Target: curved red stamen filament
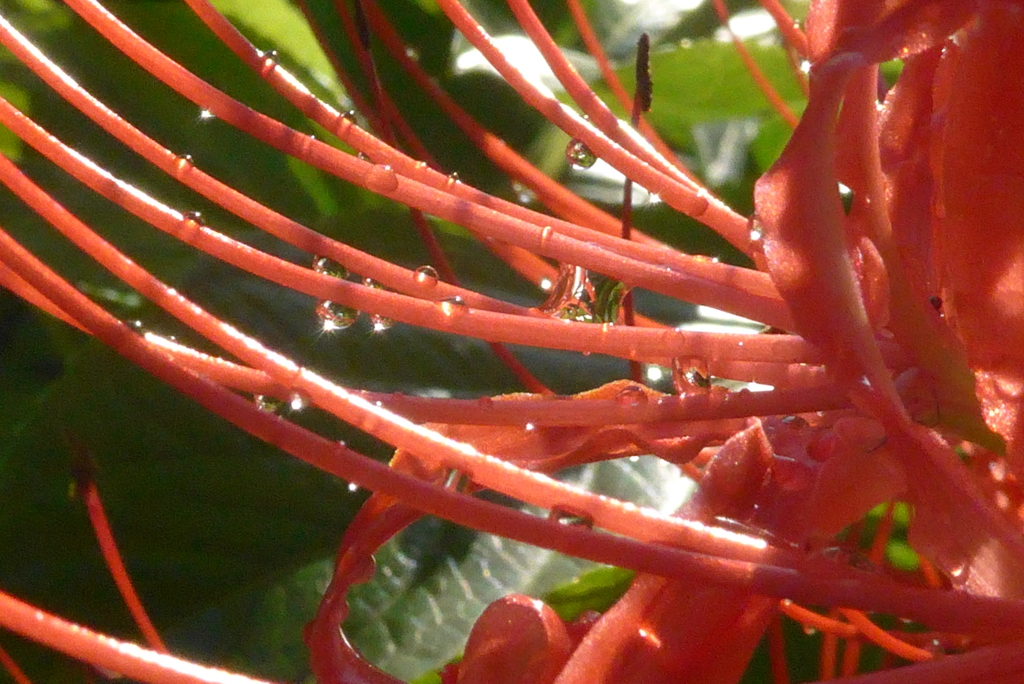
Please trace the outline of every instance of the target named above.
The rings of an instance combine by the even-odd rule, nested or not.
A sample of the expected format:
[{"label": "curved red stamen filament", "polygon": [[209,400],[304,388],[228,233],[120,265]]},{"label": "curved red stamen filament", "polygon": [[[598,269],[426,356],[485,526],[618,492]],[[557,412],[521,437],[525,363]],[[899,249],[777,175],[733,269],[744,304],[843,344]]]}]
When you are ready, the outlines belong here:
[{"label": "curved red stamen filament", "polygon": [[795,128],[800,119],[784,100],[757,64],[747,47],[736,35],[732,30],[729,24],[730,17],[724,0],[713,0],[713,5],[720,19],[745,67],[759,89],[773,108],[791,128]]},{"label": "curved red stamen filament", "polygon": [[0,663],[12,678],[16,684],[32,684],[31,681],[24,672],[9,654],[0,646]]},{"label": "curved red stamen filament", "polygon": [[[603,78],[620,105],[625,110],[631,110],[632,100],[611,64],[594,31],[579,0],[565,0],[582,39],[588,51],[597,63]],[[664,159],[675,165],[679,171],[692,180],[696,186],[700,182],[678,161],[674,152],[658,135],[651,125],[641,116],[637,125],[638,129]]]},{"label": "curved red stamen filament", "polygon": [[945,629],[976,628],[983,624],[1008,630],[1024,624],[1024,603],[975,596],[909,588],[878,580],[856,580],[811,577],[789,569],[691,554],[659,545],[644,543],[542,520],[449,490],[442,490],[358,456],[350,450],[262,412],[252,405],[185,371],[152,350],[137,336],[54,275],[46,266],[27,253],[4,232],[0,231],[0,259],[61,308],[78,317],[84,326],[128,358],[256,436],[274,444],[312,464],[368,489],[384,491],[410,504],[467,526],[601,562],[611,563],[669,577],[687,577],[749,588],[759,594],[788,595],[800,601],[852,606],[907,616]]},{"label": "curved red stamen filament", "polygon": [[[123,51],[157,76],[224,120],[239,126],[254,136],[317,167],[382,194],[464,226],[490,238],[508,242],[567,263],[576,263],[631,283],[693,302],[706,299],[694,290],[693,272],[718,280],[717,289],[728,283],[729,301],[720,303],[722,308],[784,328],[788,327],[788,313],[762,273],[716,264],[662,250],[649,251],[644,246],[586,231],[567,223],[539,216],[535,219],[547,223],[527,225],[512,216],[531,213],[519,206],[488,198],[429,169],[424,163],[408,161],[410,167],[388,169],[356,159],[250,110],[201,81],[150,46],[90,0],[73,0],[70,4]],[[471,196],[508,212],[502,214],[462,200]],[[645,274],[631,272],[625,254],[644,253],[643,261],[631,262]],[[405,176],[406,171],[435,183],[428,188]],[[345,131],[356,128],[343,118],[339,129]],[[678,291],[685,282],[686,295]],[[701,290],[712,284],[701,281]],[[313,97],[310,106],[321,105]],[[681,272],[674,271],[673,264],[679,264]],[[614,257],[605,251],[614,247]],[[661,281],[673,283],[668,289]],[[734,289],[741,283],[744,290]]]},{"label": "curved red stamen filament", "polygon": [[203,666],[107,636],[43,611],[0,591],[0,625],[62,653],[99,667],[153,684],[268,684],[263,681],[218,669]]},{"label": "curved red stamen filament", "polygon": [[[604,353],[642,360],[662,362],[681,354],[697,357],[717,358],[730,356],[740,360],[786,359],[790,362],[814,362],[816,353],[800,340],[777,336],[726,335],[571,323],[538,315],[513,317],[466,307],[456,315],[437,304],[343,281],[308,270],[258,251],[198,224],[144,196],[136,189],[118,181],[69,150],[0,99],[0,119],[89,185],[159,228],[218,258],[273,281],[323,300],[334,301],[423,327],[483,338],[488,341],[538,345]],[[566,324],[579,329],[579,334],[565,336]],[[773,353],[758,354],[758,350],[772,348]],[[779,353],[788,346],[791,351]]]},{"label": "curved red stamen filament", "polygon": [[154,650],[163,653],[169,652],[159,634],[152,623],[134,587],[123,561],[112,532],[95,483],[90,480],[85,482],[79,482],[79,494],[85,502],[89,518],[106,564],[127,608],[147,643]]}]

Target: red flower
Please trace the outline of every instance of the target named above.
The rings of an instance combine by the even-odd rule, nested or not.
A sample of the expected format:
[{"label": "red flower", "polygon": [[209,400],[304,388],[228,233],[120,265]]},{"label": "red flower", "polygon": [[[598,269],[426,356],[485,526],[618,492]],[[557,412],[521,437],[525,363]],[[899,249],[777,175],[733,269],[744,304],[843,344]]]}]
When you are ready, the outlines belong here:
[{"label": "red flower", "polygon": [[[629,128],[601,102],[570,64],[524,0],[508,6],[586,118],[525,77],[457,0],[438,0],[448,18],[527,103],[570,136],[569,160],[581,166],[600,158],[629,178],[622,215],[615,219],[547,177],[461,111],[417,65],[374,2],[358,3],[354,16],[338,2],[336,24],[306,8],[315,31],[347,31],[368,93],[332,59],[368,127],[318,98],[281,66],[276,55],[258,51],[204,0],[187,0],[193,11],[240,60],[337,142],[326,143],[248,107],[183,68],[91,0],[66,3],[121,53],[212,116],[326,174],[407,206],[432,263],[410,270],[312,230],[216,179],[189,155],[177,155],[107,108],[3,21],[0,41],[77,109],[164,173],[257,229],[306,253],[304,264],[246,244],[118,179],[3,100],[0,119],[22,141],[97,193],[186,245],[313,300],[325,332],[346,328],[365,311],[377,332],[401,323],[485,341],[530,394],[464,399],[409,397],[351,388],[205,310],[130,259],[4,157],[0,181],[85,254],[215,347],[224,359],[128,326],[76,289],[6,232],[0,232],[0,285],[90,335],[252,435],[373,494],[348,527],[331,584],[306,637],[318,679],[345,683],[394,681],[360,658],[340,633],[349,586],[368,580],[377,548],[424,513],[575,556],[641,571],[628,593],[603,615],[568,624],[538,602],[514,595],[492,605],[473,631],[463,665],[445,670],[444,681],[468,682],[500,668],[510,682],[737,682],[767,630],[776,681],[787,681],[778,611],[829,633],[822,651],[823,679],[835,674],[836,640],[848,639],[841,672],[856,673],[861,642],[870,641],[906,660],[932,660],[919,635],[881,630],[862,610],[914,620],[935,631],[926,638],[965,652],[896,675],[936,682],[986,676],[1014,678],[1024,654],[1014,635],[1024,621],[1024,552],[1016,487],[1024,446],[1020,429],[1023,267],[1019,225],[1024,145],[1017,122],[1024,111],[1022,9],[1013,2],[812,2],[803,34],[776,3],[765,0],[795,58],[809,61],[808,103],[780,157],[757,183],[749,220],[712,195],[643,121],[647,43],[642,41],[634,103],[608,69],[605,77],[631,114]],[[371,32],[496,166],[533,192],[551,215],[500,199],[444,173],[381,86],[370,50]],[[215,675],[100,638],[0,593],[0,624],[90,663],[148,681],[210,681]],[[697,494],[673,516],[566,485],[551,475],[572,465],[653,453],[701,482]],[[462,285],[426,214],[462,227],[532,285],[548,284],[548,299],[527,307]],[[682,253],[634,229],[629,189],[634,182],[725,238],[746,267]],[[629,361],[630,377],[576,394],[556,395],[509,350],[509,344],[605,355]],[[645,317],[629,292],[643,290],[752,318],[783,334],[744,335],[677,329]],[[314,406],[397,450],[389,467],[266,409],[276,398]],[[895,500],[913,507],[908,539],[921,557],[921,574],[879,571]],[[863,564],[854,542],[836,543],[837,535],[886,502],[889,514]],[[675,395],[647,388],[640,363],[674,369]],[[474,494],[487,489],[550,512],[546,519]],[[880,95],[879,63],[903,61],[897,84]],[[708,377],[772,385],[771,392],[732,391]],[[112,545],[104,550],[126,595],[133,593]],[[94,482],[79,483],[105,536]],[[766,79],[754,72],[785,120],[796,120]],[[811,613],[790,601],[829,607],[828,617]],[[597,53],[596,41],[582,20],[583,40]],[[862,681],[891,681],[883,672]],[[844,209],[841,184],[853,198]]]}]

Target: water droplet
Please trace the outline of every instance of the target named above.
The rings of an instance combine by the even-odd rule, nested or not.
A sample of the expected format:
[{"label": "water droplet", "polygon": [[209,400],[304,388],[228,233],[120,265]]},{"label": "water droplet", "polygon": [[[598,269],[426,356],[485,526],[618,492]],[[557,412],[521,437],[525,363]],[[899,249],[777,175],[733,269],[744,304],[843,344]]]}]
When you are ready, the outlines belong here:
[{"label": "water droplet", "polygon": [[354,324],[358,316],[358,310],[327,300],[323,300],[317,304],[315,311],[316,315],[320,319],[323,332],[331,332],[345,329]]},{"label": "water droplet", "polygon": [[453,172],[448,175],[447,180],[447,184],[450,186],[460,182],[460,177],[458,172]]},{"label": "water droplet", "polygon": [[217,117],[209,110],[204,108],[199,110],[198,119],[199,121],[204,122],[210,121],[215,119]]},{"label": "water droplet", "polygon": [[202,216],[201,212],[197,211],[187,211],[182,213],[183,220],[194,223],[199,225],[203,225]]},{"label": "water droplet", "polygon": [[660,383],[666,376],[665,368],[655,364],[648,364],[644,366],[644,376],[649,383]]},{"label": "water droplet", "polygon": [[759,220],[755,217],[751,217],[748,223],[749,227],[749,240],[755,244],[763,239],[763,227]]},{"label": "water droplet", "polygon": [[531,422],[529,422],[525,424],[524,428],[527,432],[531,432],[535,430],[536,428],[535,424]]},{"label": "water droplet", "polygon": [[549,297],[539,308],[546,312],[554,312],[567,301],[581,295],[583,290],[582,280],[585,276],[584,269],[568,264],[560,264],[558,277],[551,287]]},{"label": "water droplet", "polygon": [[276,413],[283,407],[283,402],[273,397],[258,394],[254,396],[254,403],[259,410],[269,413]]},{"label": "water droplet", "polygon": [[584,323],[594,323],[595,319],[592,313],[585,305],[578,303],[570,303],[560,308],[556,313],[556,317],[563,320]]},{"label": "water droplet", "polygon": [[817,634],[817,629],[808,625],[804,625],[803,630],[804,634],[808,636],[813,636]]},{"label": "water droplet", "polygon": [[[378,333],[386,331],[394,326],[395,321],[387,317],[377,313],[370,313],[370,321],[373,332]],[[369,278],[363,278],[363,285],[374,289],[385,290],[384,286]]]},{"label": "water droplet", "polygon": [[470,477],[458,469],[450,469],[447,474],[445,481],[445,488],[463,492],[468,489],[472,482]]},{"label": "water droplet", "polygon": [[542,251],[546,249],[551,238],[553,234],[553,230],[551,226],[546,226],[541,230],[540,239],[540,250]]},{"label": "water droplet", "polygon": [[426,288],[431,289],[437,285],[439,278],[438,274],[435,268],[428,265],[419,267],[415,271],[414,278],[417,284]]},{"label": "water droplet", "polygon": [[353,493],[358,492],[359,488],[355,483],[349,483],[347,487],[349,492]]},{"label": "water droplet", "polygon": [[261,71],[261,76],[266,76],[276,68],[278,54],[276,50],[269,50],[262,53],[263,65]]},{"label": "water droplet", "polygon": [[548,298],[537,308],[541,311],[559,319],[579,322],[595,322],[595,316],[592,308],[594,303],[595,292],[586,270],[580,267],[562,263],[559,270],[559,277],[552,286]]},{"label": "water droplet", "polygon": [[399,184],[397,175],[393,169],[388,165],[374,164],[366,171],[363,179],[366,188],[374,192],[381,193],[387,193],[392,192],[398,188]]},{"label": "water droplet", "polygon": [[176,167],[179,172],[183,171],[193,166],[193,157],[189,154],[185,154],[183,155],[179,155],[176,159]]},{"label": "water droplet", "polygon": [[788,415],[781,418],[781,423],[792,429],[798,430],[802,430],[809,427],[809,423],[803,418],[797,415]]},{"label": "water droplet", "polygon": [[536,194],[527,186],[518,182],[512,182],[512,188],[518,202],[522,204],[530,204],[537,199]]},{"label": "water droplet", "polygon": [[574,169],[583,170],[591,167],[597,162],[597,157],[589,147],[582,140],[576,139],[572,139],[568,144],[565,152],[566,158],[569,163]]},{"label": "water droplet", "polygon": [[631,384],[626,386],[618,392],[615,398],[616,403],[623,406],[638,406],[646,404],[648,397],[643,387],[637,384]]},{"label": "water droplet", "polygon": [[563,525],[583,527],[587,529],[592,529],[594,525],[593,518],[585,512],[572,510],[568,507],[556,506],[551,509],[549,513],[549,519]]},{"label": "water droplet", "polygon": [[335,118],[333,129],[333,133],[339,137],[344,137],[346,131],[351,127],[359,127],[355,110],[347,110],[339,113]]},{"label": "water droplet", "polygon": [[394,320],[379,314],[370,314],[370,320],[373,332],[378,333],[384,332],[390,329],[394,326],[395,322]]},{"label": "water droplet", "polygon": [[301,394],[296,392],[297,393],[292,394],[288,403],[291,411],[300,411],[304,409],[309,402],[306,397]]},{"label": "water droplet", "polygon": [[992,479],[997,482],[1001,482],[1006,479],[1007,473],[1006,462],[1000,458],[989,462],[989,471]]},{"label": "water droplet", "polygon": [[707,360],[699,358],[675,357],[672,362],[672,378],[674,386],[678,394],[685,394],[696,389],[707,389],[711,387],[710,377]]},{"label": "water droplet", "polygon": [[312,263],[312,269],[318,273],[341,279],[347,278],[349,274],[348,270],[343,266],[333,261],[327,257],[321,256],[314,256]]},{"label": "water droplet", "polygon": [[587,292],[592,297],[591,306],[595,322],[608,323],[613,324],[619,322],[619,316],[623,299],[628,291],[624,283],[615,279],[599,275],[590,277],[591,289]]},{"label": "water droplet", "polygon": [[464,312],[467,308],[465,301],[459,296],[446,298],[441,300],[440,304],[442,312],[447,316],[451,317],[458,313]]},{"label": "water droplet", "polygon": [[406,56],[410,59],[414,61],[419,61],[420,57],[420,53],[419,50],[412,46],[407,46],[404,51]]}]

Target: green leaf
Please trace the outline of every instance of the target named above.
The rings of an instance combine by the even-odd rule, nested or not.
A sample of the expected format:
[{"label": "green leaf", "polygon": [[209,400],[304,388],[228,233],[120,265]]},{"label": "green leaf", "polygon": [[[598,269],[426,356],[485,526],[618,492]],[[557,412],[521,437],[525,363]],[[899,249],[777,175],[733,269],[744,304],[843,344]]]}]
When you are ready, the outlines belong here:
[{"label": "green leaf", "polygon": [[631,571],[612,567],[600,567],[583,574],[567,584],[553,590],[543,597],[544,602],[551,606],[563,620],[571,621],[584,612],[590,610],[602,613],[610,608],[625,592],[629,587],[635,574]]},{"label": "green leaf", "polygon": [[329,91],[337,101],[343,101],[344,91],[337,79],[333,68],[301,11],[294,5],[284,0],[265,0],[255,3],[244,0],[214,0],[213,5],[239,28],[251,30],[268,48],[277,51],[279,57],[301,66],[307,76],[312,78],[312,82]]},{"label": "green leaf", "polygon": [[[602,569],[590,574],[595,565],[519,543],[469,531],[429,518],[408,529],[376,554],[377,572],[372,582],[354,587],[349,596],[350,611],[345,633],[369,660],[394,675],[406,679],[437,669],[460,653],[474,621],[489,603],[512,592],[548,597],[564,617],[574,617],[574,611],[608,606],[629,585],[625,575],[615,569]],[[674,510],[689,493],[692,482],[680,476],[674,467],[651,457],[631,461],[608,461],[567,473],[574,486],[666,510]]]},{"label": "green leaf", "polygon": [[[24,142],[5,126],[0,125],[0,153],[15,163],[21,159],[24,146]],[[0,96],[21,111],[26,111],[29,106],[29,95],[24,89],[9,83],[0,83]],[[0,64],[4,61],[0,54]]]},{"label": "green leaf", "polygon": [[788,124],[778,115],[774,115],[767,118],[760,128],[758,134],[751,145],[751,152],[759,170],[766,171],[778,159],[790,137],[792,130]]},{"label": "green leaf", "polygon": [[[653,103],[648,118],[669,143],[686,144],[687,126],[700,122],[765,115],[772,110],[753,81],[732,45],[710,38],[683,42],[671,49],[654,52],[651,56],[651,70],[654,87]],[[748,43],[747,46],[755,60],[786,102],[798,110],[805,99],[792,74],[791,66],[783,48]],[[635,75],[631,66],[617,72],[630,93],[633,89]],[[607,102],[614,101],[605,86],[597,85],[594,90]]]},{"label": "green leaf", "polygon": [[115,356],[111,351],[89,341],[78,355],[66,360],[65,371],[36,402],[32,418],[0,442],[0,493],[6,513],[0,518],[0,552],[7,559],[0,570],[0,587],[64,615],[85,619],[93,627],[134,638],[135,633],[104,566],[81,504],[68,498],[71,460],[65,432],[87,446],[98,466],[97,482],[117,539],[143,599],[158,626],[166,630],[249,586],[263,585],[291,572],[298,560],[329,555],[359,500],[341,483],[236,430],[225,430],[224,422]]}]

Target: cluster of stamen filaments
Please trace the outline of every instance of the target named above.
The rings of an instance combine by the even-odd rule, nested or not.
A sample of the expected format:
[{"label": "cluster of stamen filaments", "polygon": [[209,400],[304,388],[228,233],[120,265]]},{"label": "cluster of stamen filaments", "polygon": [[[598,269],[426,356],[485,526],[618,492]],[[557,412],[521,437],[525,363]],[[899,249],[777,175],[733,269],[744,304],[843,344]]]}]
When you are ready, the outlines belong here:
[{"label": "cluster of stamen filaments", "polygon": [[[429,399],[349,390],[293,362],[205,311],[145,271],[61,207],[6,160],[0,160],[0,177],[24,202],[105,267],[241,363],[210,356],[152,333],[119,344],[115,325],[94,323],[89,303],[59,303],[47,284],[27,278],[24,265],[3,262],[0,283],[67,321],[142,358],[162,358],[223,388],[258,397],[263,413],[277,400],[312,404],[394,446],[415,454],[432,453],[438,464],[527,503],[585,520],[587,530],[551,534],[563,550],[579,548],[590,527],[753,563],[748,549],[730,545],[678,520],[578,490],[454,440],[424,423],[526,426],[623,426],[641,442],[646,427],[671,425],[676,437],[713,434],[719,444],[750,416],[836,411],[848,407],[844,393],[827,382],[819,352],[796,336],[687,332],[639,316],[634,326],[623,325],[618,308],[624,290],[640,288],[737,314],[780,330],[792,329],[787,308],[766,274],[676,252],[634,230],[629,241],[619,237],[620,223],[533,170],[504,145],[488,145],[487,154],[549,207],[554,217],[485,194],[402,152],[356,124],[354,118],[317,99],[267,53],[257,50],[203,0],[188,3],[235,53],[310,118],[359,154],[348,154],[249,109],[194,76],[142,40],[91,0],[69,0],[68,4],[127,55],[206,112],[307,163],[419,211],[463,226],[533,284],[550,283],[557,293],[540,294],[537,307],[516,306],[456,285],[440,264],[406,269],[325,237],[239,193],[203,172],[191,157],[169,151],[112,112],[37,51],[6,21],[0,22],[2,43],[73,105],[164,172],[253,225],[307,253],[307,263],[291,263],[231,239],[189,211],[170,208],[89,161],[5,101],[0,101],[0,122],[85,185],[159,229],[238,268],[309,296],[324,331],[341,334],[365,311],[378,333],[398,322],[503,343],[603,354],[666,368],[674,376],[676,396],[655,395],[627,385],[614,397],[589,400],[539,398],[516,401]],[[747,221],[720,202],[688,172],[622,124],[573,72],[524,2],[510,4],[588,119],[536,88],[516,71],[456,0],[440,0],[445,13],[525,100],[573,137],[572,155],[595,154],[678,210],[709,225],[742,252],[756,259],[758,246]],[[279,418],[246,411],[208,387],[217,410],[241,412],[252,425],[277,425]],[[364,478],[355,465],[338,473],[367,487],[386,481],[414,487],[402,472]],[[766,393],[728,392],[714,386],[713,377],[774,386]],[[438,492],[436,511],[453,517],[463,492]],[[380,37],[395,37],[373,2],[366,3],[367,18]],[[898,371],[905,362],[898,349],[882,346],[887,362]],[[637,563],[607,546],[599,560]],[[639,560],[650,565],[670,557],[654,547]],[[606,278],[615,292],[602,300],[593,281]],[[564,515],[555,514],[553,527],[564,527]],[[849,626],[831,628],[849,637]],[[793,559],[772,557],[782,567]],[[300,440],[298,431],[280,438]]]}]

